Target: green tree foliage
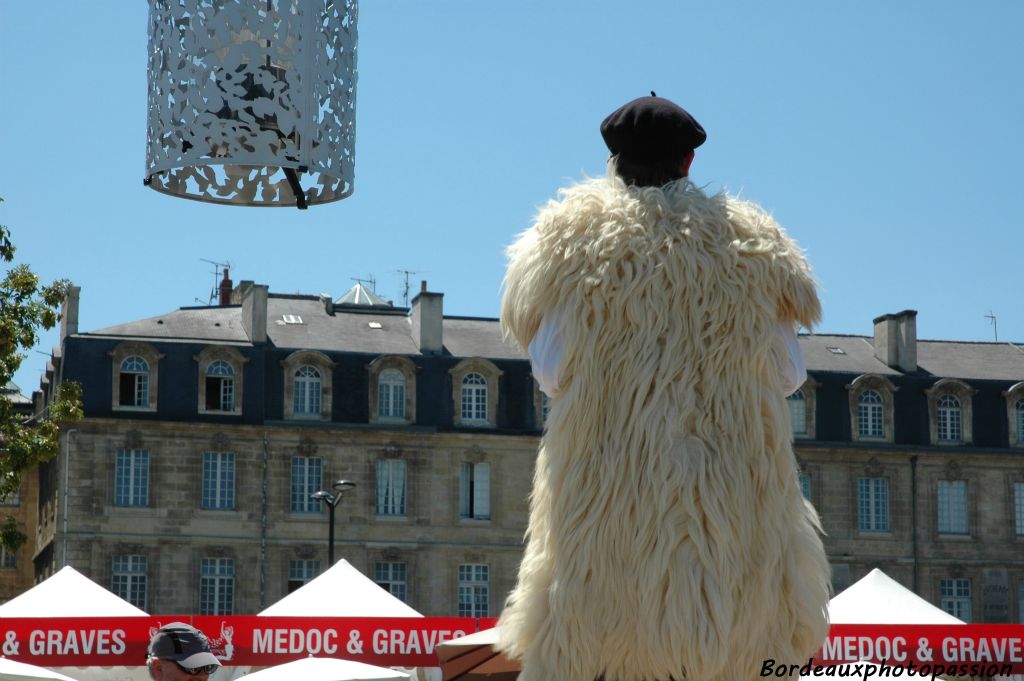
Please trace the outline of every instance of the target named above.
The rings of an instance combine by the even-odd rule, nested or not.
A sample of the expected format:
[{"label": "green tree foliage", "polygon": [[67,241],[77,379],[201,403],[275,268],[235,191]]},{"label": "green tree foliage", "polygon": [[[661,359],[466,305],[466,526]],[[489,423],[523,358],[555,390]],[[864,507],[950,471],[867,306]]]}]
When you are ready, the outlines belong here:
[{"label": "green tree foliage", "polygon": [[[30,350],[38,343],[38,329],[52,329],[59,321],[59,309],[71,284],[66,280],[59,280],[44,286],[26,264],[12,265],[16,250],[7,227],[0,225],[0,260],[9,268],[0,283],[0,387],[7,386]],[[17,492],[24,472],[56,455],[58,448],[59,424],[81,419],[80,386],[69,382],[61,385],[57,394],[44,413],[26,419],[16,411],[10,401],[0,397],[0,498]],[[17,550],[26,540],[24,534],[18,531],[13,517],[6,516],[0,526],[0,541],[9,551]]]}]

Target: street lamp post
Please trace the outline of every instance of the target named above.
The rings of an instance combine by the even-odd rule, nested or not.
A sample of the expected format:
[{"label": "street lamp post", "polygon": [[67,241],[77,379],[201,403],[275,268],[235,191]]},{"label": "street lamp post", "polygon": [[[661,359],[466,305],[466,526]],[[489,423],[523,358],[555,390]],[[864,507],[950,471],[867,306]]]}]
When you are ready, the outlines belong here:
[{"label": "street lamp post", "polygon": [[334,557],[335,539],[335,509],[343,497],[344,492],[355,487],[355,483],[347,480],[338,480],[332,486],[336,493],[333,494],[324,490],[318,491],[311,495],[311,498],[322,501],[330,508],[329,521],[328,567],[333,566],[335,561]]}]

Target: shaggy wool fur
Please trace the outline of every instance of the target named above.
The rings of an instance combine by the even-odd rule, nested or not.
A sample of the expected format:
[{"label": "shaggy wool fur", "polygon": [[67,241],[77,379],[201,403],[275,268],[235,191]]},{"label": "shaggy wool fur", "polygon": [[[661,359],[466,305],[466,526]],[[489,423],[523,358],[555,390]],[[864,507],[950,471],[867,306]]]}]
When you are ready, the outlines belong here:
[{"label": "shaggy wool fur", "polygon": [[775,328],[779,318],[809,326],[819,320],[820,306],[809,267],[803,255],[772,218],[755,205],[722,195],[708,197],[685,179],[660,188],[630,188],[613,175],[571,187],[541,210],[535,223],[511,248],[502,309],[502,325],[525,349],[546,313],[564,316],[563,392],[555,396],[536,465],[526,549],[516,585],[501,617],[501,649],[524,664],[520,681],[669,681],[734,681],[756,679],[764,659],[804,664],[826,635],[829,573],[816,514],[800,493],[779,369],[786,354]]}]

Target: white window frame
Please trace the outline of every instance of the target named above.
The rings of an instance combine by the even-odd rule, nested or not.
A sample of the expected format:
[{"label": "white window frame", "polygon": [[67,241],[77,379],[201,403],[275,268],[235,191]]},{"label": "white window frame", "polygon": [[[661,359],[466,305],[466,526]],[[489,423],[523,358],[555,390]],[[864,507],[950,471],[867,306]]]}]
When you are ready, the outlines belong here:
[{"label": "white window frame", "polygon": [[303,365],[294,372],[293,397],[293,415],[297,418],[320,418],[322,406],[322,377],[320,371],[315,367],[308,365]]},{"label": "white window frame", "polygon": [[489,617],[489,564],[459,564],[458,569],[458,617]]},{"label": "white window frame", "polygon": [[467,462],[461,462],[459,469],[459,516],[464,519],[491,520],[491,468],[490,463],[484,462],[475,463]]},{"label": "white window frame", "polygon": [[889,487],[889,479],[884,477],[866,477],[857,479],[857,527],[860,532],[885,533],[890,532]]},{"label": "white window frame", "polygon": [[211,361],[205,372],[205,378],[208,390],[210,386],[210,378],[218,379],[217,385],[218,393],[216,403],[218,407],[211,409],[209,405],[211,396],[207,395],[207,411],[231,413],[235,411],[236,400],[235,389],[235,371],[231,364],[224,359]]},{"label": "white window frame", "polygon": [[120,365],[119,380],[126,375],[132,376],[132,382],[130,398],[124,394],[123,384],[119,394],[120,408],[149,408],[149,384],[150,370],[149,363],[143,358],[137,355],[131,355],[122,360]]},{"label": "white window frame", "polygon": [[235,510],[236,475],[235,454],[231,452],[204,452],[202,460],[202,481],[201,508],[207,510]]},{"label": "white window frame", "polygon": [[321,574],[321,561],[314,559],[290,559],[288,569],[287,592],[290,593],[307,584]]},{"label": "white window frame", "polygon": [[235,570],[234,560],[230,558],[202,558],[200,564],[200,592],[199,615],[234,615]]},{"label": "white window frame", "polygon": [[960,400],[952,395],[946,394],[938,398],[936,405],[937,427],[937,438],[939,442],[954,443],[963,442],[962,417],[962,406]]},{"label": "white window frame", "polygon": [[119,448],[116,453],[114,470],[114,506],[121,507],[149,507],[149,451],[144,449],[131,449]]},{"label": "white window frame", "polygon": [[395,368],[389,368],[381,371],[378,376],[378,419],[383,420],[392,420],[405,421],[406,386],[406,378],[403,372]]},{"label": "white window frame", "polygon": [[376,515],[380,517],[405,517],[407,509],[407,482],[408,474],[406,461],[399,459],[378,459],[376,463]]},{"label": "white window frame", "polygon": [[938,480],[936,489],[937,509],[937,529],[940,534],[968,535],[967,484],[966,480]]},{"label": "white window frame", "polygon": [[374,566],[374,581],[389,593],[403,602],[407,602],[408,571],[406,562],[390,561],[377,561]]},{"label": "white window frame", "polygon": [[290,474],[291,494],[290,509],[292,513],[322,513],[322,502],[312,498],[313,494],[323,488],[323,459],[318,457],[306,457],[296,456],[291,458],[291,470]]},{"label": "white window frame", "polygon": [[111,592],[126,601],[143,610],[147,610],[147,590],[148,586],[147,575],[147,560],[145,556],[139,555],[114,555],[112,559],[111,580]]},{"label": "white window frame", "polygon": [[878,391],[871,389],[865,389],[858,396],[858,433],[861,438],[880,439],[885,437],[884,422],[884,399]]},{"label": "white window frame", "polygon": [[962,578],[940,579],[940,607],[949,614],[967,623],[972,621],[972,597],[971,580]]},{"label": "white window frame", "polygon": [[463,376],[461,383],[461,404],[460,409],[462,423],[488,423],[488,387],[486,377],[477,372],[471,372]]}]

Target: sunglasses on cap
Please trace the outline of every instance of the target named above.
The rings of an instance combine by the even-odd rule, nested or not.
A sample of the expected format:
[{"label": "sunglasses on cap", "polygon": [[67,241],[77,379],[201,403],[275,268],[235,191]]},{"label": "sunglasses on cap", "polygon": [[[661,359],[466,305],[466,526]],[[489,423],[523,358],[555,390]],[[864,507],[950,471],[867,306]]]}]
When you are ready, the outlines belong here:
[{"label": "sunglasses on cap", "polygon": [[205,674],[206,675],[212,674],[221,666],[217,664],[210,664],[192,668],[186,667],[173,660],[169,660],[173,663],[186,674],[192,676]]}]

